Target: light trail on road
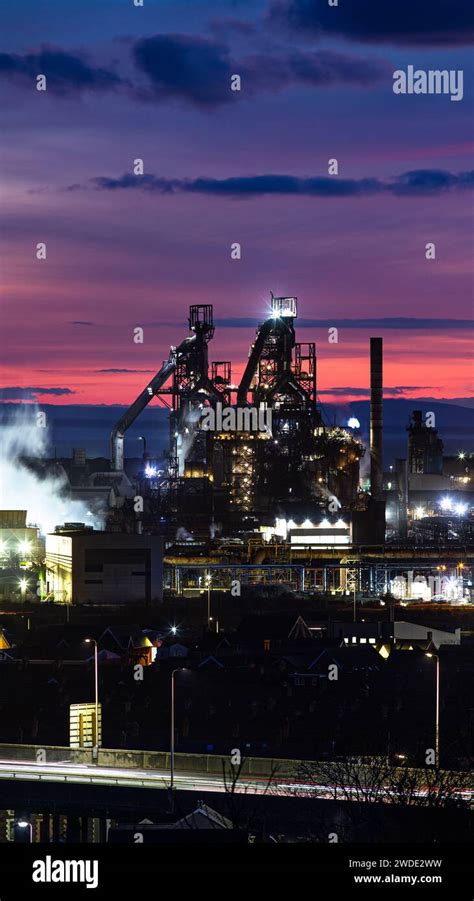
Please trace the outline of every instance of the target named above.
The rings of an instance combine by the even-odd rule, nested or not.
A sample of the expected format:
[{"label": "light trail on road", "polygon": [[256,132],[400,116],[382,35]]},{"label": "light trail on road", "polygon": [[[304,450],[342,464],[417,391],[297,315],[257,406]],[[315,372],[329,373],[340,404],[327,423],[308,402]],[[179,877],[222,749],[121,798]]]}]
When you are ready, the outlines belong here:
[{"label": "light trail on road", "polygon": [[[6,760],[0,760],[0,779],[13,779],[23,781],[58,782],[81,784],[90,784],[120,787],[148,788],[168,791],[170,778],[169,770],[142,770],[134,768],[105,767],[94,765],[87,765],[25,762],[19,763]],[[304,785],[276,779],[257,779],[246,776],[240,778],[234,789],[237,793],[274,794],[292,796],[298,791],[307,792],[315,796],[329,798],[334,796],[334,788],[322,785]],[[223,777],[212,774],[181,773],[175,771],[174,780],[176,790],[223,792],[230,790],[224,784]]]}]

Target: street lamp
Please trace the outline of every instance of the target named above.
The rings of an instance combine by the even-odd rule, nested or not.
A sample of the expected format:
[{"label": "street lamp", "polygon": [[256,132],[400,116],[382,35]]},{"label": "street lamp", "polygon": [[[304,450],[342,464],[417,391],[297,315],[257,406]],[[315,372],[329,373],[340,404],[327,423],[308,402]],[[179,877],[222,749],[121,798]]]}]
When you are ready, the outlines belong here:
[{"label": "street lamp", "polygon": [[439,733],[440,703],[440,660],[438,655],[428,651],[425,656],[436,659],[436,709],[435,732],[435,748],[436,766],[438,769],[440,764]]},{"label": "street lamp", "polygon": [[138,440],[144,441],[143,442],[143,460],[147,459],[146,458],[146,448],[147,446],[146,437],[142,436],[139,436]]},{"label": "street lamp", "polygon": [[28,828],[29,830],[29,842],[33,844],[33,827],[31,822],[24,820],[20,820],[15,824],[20,828]]},{"label": "street lamp", "polygon": [[209,570],[206,576],[207,592],[207,620],[208,628],[210,628],[211,618],[211,588],[212,576]]},{"label": "street lamp", "polygon": [[95,671],[95,740],[96,744],[93,750],[94,756],[98,757],[99,738],[98,721],[98,672],[98,645],[96,639],[86,638],[85,643],[94,643]]},{"label": "street lamp", "polygon": [[189,668],[183,667],[172,669],[171,676],[171,711],[170,734],[170,779],[171,801],[173,807],[174,775],[175,738],[175,692],[174,677],[177,672],[185,671]]}]

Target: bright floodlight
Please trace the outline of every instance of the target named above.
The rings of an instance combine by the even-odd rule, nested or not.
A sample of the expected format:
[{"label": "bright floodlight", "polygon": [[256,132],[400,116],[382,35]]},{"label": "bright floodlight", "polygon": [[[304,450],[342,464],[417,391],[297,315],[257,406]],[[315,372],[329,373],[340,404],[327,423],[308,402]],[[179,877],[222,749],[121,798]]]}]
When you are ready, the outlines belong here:
[{"label": "bright floodlight", "polygon": [[29,552],[31,549],[31,543],[27,540],[19,542],[19,547],[21,552],[25,554]]},{"label": "bright floodlight", "polygon": [[457,503],[454,508],[455,513],[459,516],[461,516],[465,514],[467,510],[468,505],[464,503]]},{"label": "bright floodlight", "polygon": [[271,306],[272,316],[275,318],[295,318],[297,315],[297,297],[276,297],[272,295],[271,300]]},{"label": "bright floodlight", "polygon": [[24,820],[19,820],[21,821],[17,821],[16,825],[21,828],[26,828],[30,826],[30,824],[29,822]]},{"label": "bright floodlight", "polygon": [[171,629],[172,634],[175,635],[177,632],[177,628],[176,626],[172,626]]},{"label": "bright floodlight", "polygon": [[321,521],[320,526],[325,528],[329,526],[330,524],[327,518],[325,518]]},{"label": "bright floodlight", "polygon": [[355,417],[350,417],[348,421],[347,422],[347,426],[352,429],[358,429],[360,428],[360,424],[359,420]]},{"label": "bright floodlight", "polygon": [[22,591],[25,591],[28,586],[28,580],[26,579],[20,579],[19,581],[19,585]]},{"label": "bright floodlight", "polygon": [[145,468],[145,476],[148,478],[155,478],[158,472],[157,468],[153,466],[147,465]]},{"label": "bright floodlight", "polygon": [[458,457],[460,460],[464,460],[465,458],[465,454],[464,452],[460,452],[458,455]]},{"label": "bright floodlight", "polygon": [[346,527],[346,523],[341,519],[339,519],[336,523],[336,527],[339,528],[344,528]]},{"label": "bright floodlight", "polygon": [[418,518],[422,518],[423,517],[425,513],[425,509],[421,506],[418,506],[415,511],[416,515]]},{"label": "bright floodlight", "polygon": [[452,501],[449,497],[445,497],[441,499],[440,504],[442,510],[445,511],[450,511],[452,508]]},{"label": "bright floodlight", "polygon": [[303,523],[303,528],[313,528],[313,526],[312,522],[308,519],[306,519]]}]

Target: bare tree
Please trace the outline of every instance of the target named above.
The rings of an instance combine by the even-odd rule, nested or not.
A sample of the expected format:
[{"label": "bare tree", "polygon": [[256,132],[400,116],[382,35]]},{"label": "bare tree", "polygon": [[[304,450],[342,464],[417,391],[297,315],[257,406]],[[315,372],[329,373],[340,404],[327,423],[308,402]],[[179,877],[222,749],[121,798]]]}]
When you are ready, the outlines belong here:
[{"label": "bare tree", "polygon": [[259,796],[266,796],[272,793],[272,789],[279,769],[278,763],[272,761],[269,774],[264,777],[262,787],[258,790],[244,781],[244,772],[246,768],[246,758],[241,758],[239,763],[234,763],[228,758],[222,758],[222,771],[223,783],[226,796],[226,805],[227,815],[234,825],[235,829],[245,834],[248,840],[251,835],[259,834],[263,835],[265,828],[265,818],[262,814],[262,810],[258,808],[258,804],[248,804],[249,795],[255,798]]},{"label": "bare tree", "polygon": [[[301,798],[325,799],[337,802],[342,813],[341,840],[358,836],[380,841],[389,839],[408,823],[416,831],[419,827],[431,839],[452,833],[453,823],[457,839],[467,837],[465,833],[472,831],[472,800],[474,796],[474,780],[470,772],[462,771],[450,771],[428,766],[418,768],[392,765],[385,757],[360,758],[352,757],[326,762],[303,761],[298,765],[294,795]],[[420,812],[415,819],[406,816],[414,807]],[[309,832],[314,828],[309,822]]]}]

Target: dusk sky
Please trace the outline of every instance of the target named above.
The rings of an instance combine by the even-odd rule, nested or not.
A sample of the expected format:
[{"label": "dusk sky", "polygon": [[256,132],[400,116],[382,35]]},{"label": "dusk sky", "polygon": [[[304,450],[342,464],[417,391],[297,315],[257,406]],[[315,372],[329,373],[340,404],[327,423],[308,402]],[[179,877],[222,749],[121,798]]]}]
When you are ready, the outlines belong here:
[{"label": "dusk sky", "polygon": [[[323,400],[360,396],[356,390],[368,387],[368,336],[384,335],[386,397],[466,398],[472,394],[472,119],[472,6],[465,0],[400,0],[396,3],[340,0],[338,8],[320,0],[144,0],[143,8],[124,0],[21,0],[2,9],[0,63],[3,130],[2,178],[3,210],[3,322],[1,343],[3,400],[37,400],[44,403],[111,404],[131,402],[186,332],[189,303],[213,303],[217,327],[209,358],[232,360],[235,379],[241,371],[258,322],[266,315],[270,291],[299,297],[298,339],[317,342],[319,387]],[[456,102],[447,95],[395,95],[392,72],[410,66],[425,70],[464,70],[464,97]],[[328,344],[328,327],[339,327],[339,344]],[[143,158],[145,176],[133,175],[134,159]],[[47,75],[47,91],[36,91],[36,75]],[[144,328],[144,344],[133,344],[133,328]],[[36,260],[37,243],[47,244],[47,260]],[[231,243],[241,243],[242,259],[231,260]],[[229,89],[232,74],[241,75],[241,92]],[[436,244],[436,260],[425,259],[426,243]],[[328,159],[338,159],[339,175],[328,175]]]}]

